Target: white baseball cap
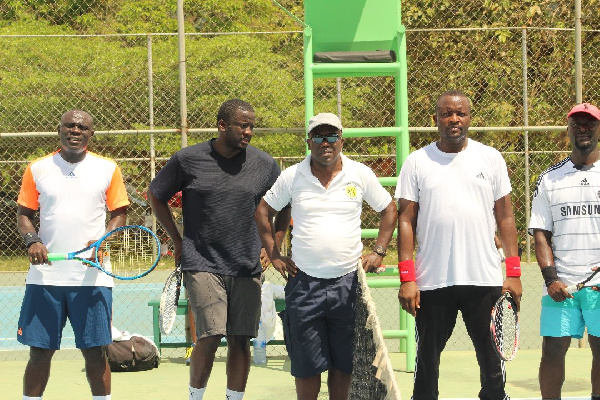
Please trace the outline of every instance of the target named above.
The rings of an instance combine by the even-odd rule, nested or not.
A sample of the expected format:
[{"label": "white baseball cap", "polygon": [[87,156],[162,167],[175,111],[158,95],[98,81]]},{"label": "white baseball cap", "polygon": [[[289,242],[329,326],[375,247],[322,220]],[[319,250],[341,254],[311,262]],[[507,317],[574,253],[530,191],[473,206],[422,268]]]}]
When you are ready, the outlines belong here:
[{"label": "white baseball cap", "polygon": [[323,125],[327,125],[332,126],[339,130],[342,130],[342,124],[338,116],[332,113],[319,113],[311,118],[308,125],[307,132],[309,133],[319,126]]}]

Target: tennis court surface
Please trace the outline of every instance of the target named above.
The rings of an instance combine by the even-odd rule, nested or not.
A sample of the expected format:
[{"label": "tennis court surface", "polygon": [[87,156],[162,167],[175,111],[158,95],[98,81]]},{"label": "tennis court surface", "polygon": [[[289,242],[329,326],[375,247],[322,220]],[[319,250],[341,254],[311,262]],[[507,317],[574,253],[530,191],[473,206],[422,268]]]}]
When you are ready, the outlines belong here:
[{"label": "tennis court surface", "polygon": [[[537,375],[541,353],[539,331],[539,270],[536,265],[526,265],[523,274],[524,287],[528,287],[526,294],[529,307],[522,307],[520,317],[522,345],[514,360],[506,363],[508,394],[513,398],[540,398]],[[165,358],[157,369],[141,372],[113,373],[112,384],[113,399],[187,399],[189,369],[184,362],[185,348],[165,349]],[[0,383],[0,398],[20,399],[22,389],[22,377],[27,357],[27,348],[16,343],[14,333],[23,286],[0,286],[0,298],[5,305],[0,311],[0,316],[4,323],[0,328],[0,367],[4,376]],[[463,322],[459,321],[442,357],[440,381],[440,399],[476,398],[479,387],[479,370]],[[152,337],[152,311],[146,304],[149,300],[158,298],[168,271],[155,271],[144,285],[132,284],[120,285],[115,290],[115,325],[130,332]],[[267,365],[252,365],[245,399],[251,400],[295,398],[294,380],[289,373],[290,366],[283,346],[269,346]],[[87,399],[91,397],[85,375],[83,360],[79,352],[68,345],[73,338],[68,323],[65,335],[67,349],[57,352],[52,367],[50,379],[44,399]],[[589,398],[590,388],[591,353],[589,348],[577,349],[575,340],[566,357],[566,380],[563,390],[563,398]],[[388,310],[397,310],[397,289],[372,289],[382,326],[391,327],[398,326],[397,313]],[[411,398],[413,374],[406,372],[405,353],[397,353],[397,341],[387,341],[392,365],[403,400]],[[205,399],[223,399],[225,392],[225,349],[221,347],[207,390]],[[327,399],[326,377],[324,373],[321,398]],[[177,335],[183,335],[184,320],[180,315]]]},{"label": "tennis court surface", "polygon": [[[185,366],[183,358],[184,349],[180,349],[182,354],[181,358],[171,358],[161,363],[159,367],[151,371],[112,373],[112,394],[114,399],[144,400],[151,399],[187,399],[189,367]],[[440,398],[457,399],[477,399],[479,371],[472,351],[446,351],[442,357],[440,384]],[[252,400],[295,399],[294,381],[289,372],[289,360],[282,356],[269,356],[267,365],[252,365],[245,399]],[[52,366],[51,377],[43,400],[86,399],[91,397],[83,368],[83,359],[69,355],[67,361],[58,353]],[[537,379],[540,350],[520,350],[514,360],[506,364],[508,382],[507,389],[512,399],[523,398],[529,399],[540,398]],[[590,349],[571,348],[567,355],[566,381],[563,390],[563,398],[589,398],[590,392],[589,380],[591,364]],[[22,375],[26,361],[0,361],[0,368],[3,372],[3,378],[0,382],[1,398],[21,399]],[[223,399],[225,395],[225,357],[219,357],[216,361],[206,394],[206,400]],[[404,354],[391,352],[391,358],[403,399],[410,399],[412,388],[412,373],[405,372]],[[320,399],[328,398],[324,379]]]}]

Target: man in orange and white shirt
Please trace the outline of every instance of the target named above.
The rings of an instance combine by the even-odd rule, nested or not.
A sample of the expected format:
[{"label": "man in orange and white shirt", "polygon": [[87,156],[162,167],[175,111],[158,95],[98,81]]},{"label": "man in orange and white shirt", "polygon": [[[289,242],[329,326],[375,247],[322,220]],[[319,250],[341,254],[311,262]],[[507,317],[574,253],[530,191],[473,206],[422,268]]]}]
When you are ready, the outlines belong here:
[{"label": "man in orange and white shirt", "polygon": [[[49,378],[51,360],[56,350],[60,348],[62,332],[68,317],[75,333],[75,346],[81,350],[85,361],[86,373],[94,400],[110,400],[111,385],[110,370],[105,353],[105,346],[112,342],[111,331],[113,279],[95,268],[89,268],[74,260],[48,262],[48,252],[69,252],[82,248],[98,239],[106,232],[125,224],[129,202],[120,169],[114,161],[87,151],[87,145],[94,134],[93,119],[89,113],[73,109],[62,116],[58,129],[60,149],[32,162],[25,170],[18,199],[17,225],[26,245],[30,264],[17,332],[18,341],[30,347],[30,358],[24,373],[23,400],[41,398]],[[35,231],[34,216],[39,208],[39,233]],[[110,210],[110,219],[106,224],[106,209]]]}]

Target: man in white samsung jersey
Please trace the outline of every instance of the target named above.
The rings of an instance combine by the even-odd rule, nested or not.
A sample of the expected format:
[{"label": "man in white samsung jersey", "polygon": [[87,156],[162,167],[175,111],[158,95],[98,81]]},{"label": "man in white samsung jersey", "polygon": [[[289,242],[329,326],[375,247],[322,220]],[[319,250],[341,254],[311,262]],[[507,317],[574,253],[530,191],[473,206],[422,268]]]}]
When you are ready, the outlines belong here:
[{"label": "man in white samsung jersey", "polygon": [[572,149],[570,156],[547,169],[538,179],[533,199],[529,231],[534,237],[536,256],[545,284],[540,323],[540,333],[543,338],[541,359],[539,371],[539,381],[542,399],[559,399],[565,376],[565,357],[572,338],[582,338],[587,326],[588,340],[592,353],[591,385],[592,399],[600,400],[600,292],[587,288],[572,294],[566,291],[567,286],[583,281],[593,268],[600,265],[600,175],[598,141],[600,137],[600,110],[592,104],[584,103],[573,107],[567,115],[567,130]]}]

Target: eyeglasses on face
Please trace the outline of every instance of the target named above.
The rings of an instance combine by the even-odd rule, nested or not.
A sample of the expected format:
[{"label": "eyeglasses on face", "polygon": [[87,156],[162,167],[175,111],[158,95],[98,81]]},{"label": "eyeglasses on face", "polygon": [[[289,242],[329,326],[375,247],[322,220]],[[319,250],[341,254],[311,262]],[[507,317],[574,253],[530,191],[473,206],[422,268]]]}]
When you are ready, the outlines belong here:
[{"label": "eyeglasses on face", "polygon": [[337,142],[340,138],[340,136],[336,134],[332,135],[322,136],[314,136],[310,139],[316,144],[322,144],[325,139],[328,143],[333,143]]}]

